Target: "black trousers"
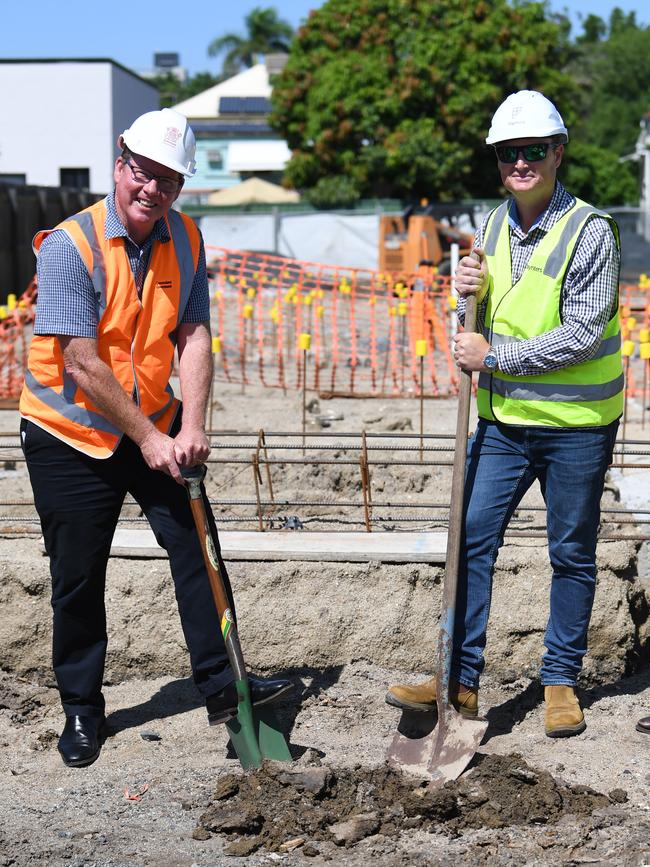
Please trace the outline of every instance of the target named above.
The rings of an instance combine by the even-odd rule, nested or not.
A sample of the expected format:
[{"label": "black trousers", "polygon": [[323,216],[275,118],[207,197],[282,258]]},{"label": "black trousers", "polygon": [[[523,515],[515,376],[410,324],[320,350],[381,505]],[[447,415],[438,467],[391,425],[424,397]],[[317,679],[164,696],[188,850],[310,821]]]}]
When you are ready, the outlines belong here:
[{"label": "black trousers", "polygon": [[[102,686],[107,640],[105,600],[106,569],[113,535],[127,491],[143,509],[159,544],[168,552],[176,599],[196,685],[203,697],[215,693],[233,680],[186,490],[170,477],[147,466],[138,447],[125,436],[110,459],[94,459],[75,450],[31,422],[21,420],[21,437],[52,576],[53,640],[53,666],[65,715],[102,716],[105,708]],[[217,554],[233,612],[234,606],[227,572],[220,553],[214,519],[203,490],[208,517],[217,545]]]}]

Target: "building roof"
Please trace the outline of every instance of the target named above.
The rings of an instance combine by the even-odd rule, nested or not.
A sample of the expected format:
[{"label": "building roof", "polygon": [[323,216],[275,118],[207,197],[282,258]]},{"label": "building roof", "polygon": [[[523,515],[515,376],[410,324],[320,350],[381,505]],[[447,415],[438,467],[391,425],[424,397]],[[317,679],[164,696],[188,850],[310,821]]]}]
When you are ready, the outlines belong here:
[{"label": "building roof", "polygon": [[190,121],[194,119],[212,119],[222,116],[220,109],[221,98],[260,98],[269,99],[272,91],[267,68],[264,63],[260,63],[196,95],[173,106],[175,110],[185,115]]},{"label": "building roof", "polygon": [[157,89],[151,82],[144,78],[132,69],[110,58],[104,58],[92,57],[88,58],[80,57],[56,57],[52,58],[0,58],[0,64],[20,64],[24,65],[49,64],[110,64],[120,69],[124,72],[138,79],[156,91]]}]

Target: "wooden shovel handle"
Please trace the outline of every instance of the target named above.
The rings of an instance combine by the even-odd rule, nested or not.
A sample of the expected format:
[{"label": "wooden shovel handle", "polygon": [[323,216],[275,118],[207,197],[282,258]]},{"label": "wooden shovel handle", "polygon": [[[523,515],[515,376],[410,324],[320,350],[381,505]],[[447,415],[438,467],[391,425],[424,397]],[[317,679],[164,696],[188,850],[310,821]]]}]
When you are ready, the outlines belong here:
[{"label": "wooden shovel handle", "polygon": [[[438,681],[446,697],[449,685],[453,644],[453,637],[462,529],[466,457],[472,382],[472,371],[461,370],[460,374],[454,456],[452,474],[451,497],[440,625],[438,648]],[[477,302],[475,295],[468,295],[466,301],[465,330],[471,332],[475,331]]]},{"label": "wooden shovel handle", "polygon": [[205,464],[190,468],[181,467],[181,472],[185,481],[189,497],[191,510],[195,524],[215,604],[226,649],[236,680],[247,680],[245,665],[236,626],[220,570],[218,557],[216,551],[216,542],[213,538],[203,499],[202,482],[207,472]]}]

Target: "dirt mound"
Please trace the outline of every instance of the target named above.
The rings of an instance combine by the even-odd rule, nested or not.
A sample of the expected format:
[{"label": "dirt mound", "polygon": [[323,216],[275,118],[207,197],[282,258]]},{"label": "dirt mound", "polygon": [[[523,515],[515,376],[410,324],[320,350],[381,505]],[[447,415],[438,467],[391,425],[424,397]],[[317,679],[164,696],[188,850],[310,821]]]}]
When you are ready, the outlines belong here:
[{"label": "dirt mound", "polygon": [[228,774],[221,779],[209,807],[201,816],[193,837],[206,840],[213,834],[226,835],[229,841],[226,853],[243,856],[259,850],[287,852],[301,847],[305,855],[319,855],[321,842],[349,848],[375,833],[394,839],[404,830],[444,833],[454,836],[467,829],[556,824],[564,815],[585,816],[615,800],[625,800],[625,792],[612,792],[609,797],[584,786],[572,785],[554,778],[550,773],[530,767],[520,755],[480,755],[472,769],[460,779],[437,790],[428,789],[426,781],[415,780],[386,765],[373,769],[361,768],[343,769],[324,765],[313,755],[299,767],[271,763],[247,776]]}]

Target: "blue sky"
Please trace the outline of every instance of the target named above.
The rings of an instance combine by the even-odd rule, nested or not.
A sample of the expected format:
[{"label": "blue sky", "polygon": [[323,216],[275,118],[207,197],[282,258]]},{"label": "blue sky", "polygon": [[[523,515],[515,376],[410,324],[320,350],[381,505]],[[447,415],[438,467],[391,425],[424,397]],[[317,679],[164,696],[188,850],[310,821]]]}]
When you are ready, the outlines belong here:
[{"label": "blue sky", "polygon": [[[147,68],[152,64],[153,54],[159,51],[174,51],[180,54],[181,62],[191,74],[203,71],[218,72],[218,61],[207,56],[207,45],[212,39],[226,32],[243,33],[243,17],[253,8],[272,6],[295,27],[308,16],[309,10],[322,4],[317,0],[232,0],[226,3],[221,0],[191,0],[186,4],[177,0],[138,0],[134,3],[102,3],[91,0],[29,0],[24,5],[14,0],[0,0],[0,58],[89,57],[110,58],[134,70]],[[593,13],[607,20],[611,9],[617,6],[627,12],[636,11],[638,23],[650,24],[650,12],[643,12],[643,3],[609,0],[551,0],[551,8],[556,11],[567,10],[574,21],[574,33],[579,31],[578,16]]]}]

